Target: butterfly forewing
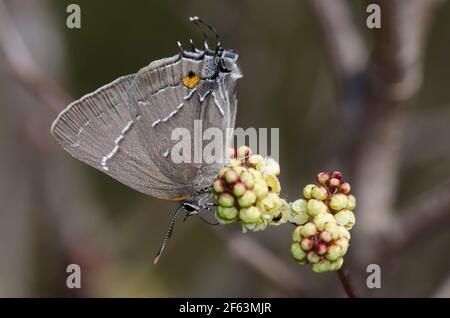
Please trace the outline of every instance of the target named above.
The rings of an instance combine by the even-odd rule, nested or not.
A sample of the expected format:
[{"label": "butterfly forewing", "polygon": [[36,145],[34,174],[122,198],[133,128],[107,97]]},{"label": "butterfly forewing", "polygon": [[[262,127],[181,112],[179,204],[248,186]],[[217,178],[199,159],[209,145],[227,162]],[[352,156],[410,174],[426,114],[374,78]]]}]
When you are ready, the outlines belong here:
[{"label": "butterfly forewing", "polygon": [[53,124],[51,132],[66,151],[76,158],[104,172],[123,183],[139,191],[159,198],[172,199],[185,196],[193,191],[191,186],[180,184],[165,175],[151,160],[146,154],[136,129],[137,118],[130,113],[129,91],[135,75],[122,77],[92,93],[85,96],[69,105],[58,117]]}]

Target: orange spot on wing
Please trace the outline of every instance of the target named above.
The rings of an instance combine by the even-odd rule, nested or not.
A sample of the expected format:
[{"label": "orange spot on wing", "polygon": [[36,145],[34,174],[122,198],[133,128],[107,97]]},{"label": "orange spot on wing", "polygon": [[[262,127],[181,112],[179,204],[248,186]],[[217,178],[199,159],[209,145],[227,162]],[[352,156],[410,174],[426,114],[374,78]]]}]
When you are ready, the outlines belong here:
[{"label": "orange spot on wing", "polygon": [[197,75],[191,71],[188,75],[183,77],[182,80],[183,85],[191,89],[195,87],[199,82],[201,78]]}]

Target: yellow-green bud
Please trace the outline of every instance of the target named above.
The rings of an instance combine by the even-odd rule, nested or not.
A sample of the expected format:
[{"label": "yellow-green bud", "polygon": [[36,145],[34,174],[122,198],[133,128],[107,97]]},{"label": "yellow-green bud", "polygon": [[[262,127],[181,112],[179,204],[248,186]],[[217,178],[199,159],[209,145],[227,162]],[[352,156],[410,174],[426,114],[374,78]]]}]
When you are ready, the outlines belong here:
[{"label": "yellow-green bud", "polygon": [[242,166],[236,166],[232,168],[239,176],[244,170],[245,172],[246,168]]},{"label": "yellow-green bud", "polygon": [[256,167],[257,164],[263,160],[265,159],[260,155],[257,154],[253,154],[255,155],[251,155],[248,159],[248,163],[253,167]]},{"label": "yellow-green bud", "polygon": [[250,189],[254,187],[254,181],[255,183],[254,177],[250,172],[246,171],[245,171],[241,173],[240,178],[242,182],[243,182],[246,187]]},{"label": "yellow-green bud", "polygon": [[312,188],[316,185],[312,184],[309,184],[305,186],[303,190],[303,195],[305,199],[311,199],[312,197],[312,192],[311,194]]},{"label": "yellow-green bud", "polygon": [[324,229],[331,234],[332,240],[336,240],[340,237],[341,231],[340,233],[340,228],[337,224],[333,223],[326,223]]},{"label": "yellow-green bud", "polygon": [[297,226],[292,233],[291,238],[292,236],[292,241],[296,242],[300,242],[302,238],[301,237],[301,228],[302,228],[301,226]]},{"label": "yellow-green bud", "polygon": [[218,174],[219,178],[224,178],[227,171],[231,170],[230,169],[229,167],[224,167],[220,169]]},{"label": "yellow-green bud", "polygon": [[264,205],[268,211],[279,208],[281,206],[281,202],[279,197],[278,194],[271,192],[267,194],[267,196],[262,199],[261,200],[261,201]]},{"label": "yellow-green bud", "polygon": [[241,182],[237,182],[239,183],[234,184],[232,191],[235,196],[239,198],[240,197],[245,194],[246,190],[246,189],[245,185]]},{"label": "yellow-green bud", "polygon": [[356,207],[356,200],[355,195],[354,197],[351,193],[349,196],[348,194],[348,199],[346,209],[350,210],[354,210]]},{"label": "yellow-green bud", "polygon": [[325,213],[328,212],[328,209],[325,203],[321,201],[314,199],[309,199],[307,205],[307,213],[311,216],[313,217],[321,213]]},{"label": "yellow-green bud", "polygon": [[213,183],[213,191],[216,193],[220,193],[224,192],[226,188],[225,189],[225,185],[222,179],[216,179]]},{"label": "yellow-green bud", "polygon": [[314,272],[319,273],[326,272],[330,271],[332,266],[331,267],[331,262],[327,260],[324,259],[319,262],[312,265],[312,268]]},{"label": "yellow-green bud", "polygon": [[231,207],[234,205],[235,201],[235,197],[231,194],[226,192],[219,195],[219,199],[218,200],[219,206],[226,207]]},{"label": "yellow-green bud", "polygon": [[236,218],[238,214],[238,210],[234,207],[225,207],[219,206],[217,209],[219,217],[226,220],[232,220]]},{"label": "yellow-green bud", "polygon": [[318,200],[323,200],[327,199],[328,195],[327,189],[323,186],[314,186],[313,188],[312,186],[311,193],[312,197]]},{"label": "yellow-green bud", "polygon": [[352,229],[355,223],[355,216],[353,212],[349,210],[343,210],[335,214],[336,223],[343,226],[347,229],[349,230]]},{"label": "yellow-green bud", "polygon": [[346,195],[342,193],[338,193],[331,196],[329,204],[332,209],[336,211],[339,211],[345,209],[347,205],[348,201],[347,195]]},{"label": "yellow-green bud", "polygon": [[307,259],[309,262],[314,264],[319,262],[320,260],[320,256],[314,251],[310,251],[307,255]]},{"label": "yellow-green bud", "polygon": [[349,194],[351,190],[351,187],[349,183],[347,182],[343,182],[339,187],[340,191],[345,194]]},{"label": "yellow-green bud", "polygon": [[241,166],[241,162],[239,160],[235,159],[231,159],[230,161],[229,159],[228,166],[231,167]]},{"label": "yellow-green bud", "polygon": [[303,238],[305,239],[302,239],[300,243],[301,247],[304,251],[310,251],[313,247],[314,244],[312,240],[308,238]]},{"label": "yellow-green bud", "polygon": [[269,191],[268,187],[266,183],[262,181],[257,181],[254,186],[253,189],[253,190],[258,198],[263,198],[267,195]]},{"label": "yellow-green bud", "polygon": [[252,205],[256,202],[256,196],[254,192],[250,190],[247,190],[245,194],[242,197],[238,198],[238,203],[240,207],[244,208],[248,207]]},{"label": "yellow-green bud", "polygon": [[291,253],[292,255],[295,260],[300,261],[304,260],[306,256],[306,254],[301,248],[299,243],[295,242],[291,244],[291,249],[290,247]]},{"label": "yellow-green bud", "polygon": [[309,216],[306,211],[306,201],[302,199],[299,199],[295,201],[290,205],[288,220],[289,221],[298,225],[304,224],[309,220]]},{"label": "yellow-green bud", "polygon": [[319,235],[319,238],[323,241],[327,243],[331,242],[332,240],[332,236],[330,232],[326,231],[321,231]]},{"label": "yellow-green bud", "polygon": [[317,229],[315,225],[313,223],[309,222],[302,226],[301,231],[302,236],[304,237],[308,237],[313,236],[317,234]]},{"label": "yellow-green bud", "polygon": [[315,216],[313,221],[319,231],[323,231],[326,223],[336,223],[336,221],[332,214],[328,213],[319,213],[319,214]]},{"label": "yellow-green bud", "polygon": [[341,257],[341,247],[337,245],[332,245],[327,248],[327,249],[325,257],[329,260],[332,261],[334,261]]},{"label": "yellow-green bud", "polygon": [[227,172],[226,170],[225,177],[224,175],[226,181],[228,184],[232,184],[238,181],[239,177],[238,175],[234,170],[230,169]]},{"label": "yellow-green bud", "polygon": [[330,177],[328,173],[322,172],[318,174],[316,178],[319,183],[323,185],[327,182]]},{"label": "yellow-green bud", "polygon": [[344,261],[343,257],[341,257],[336,260],[332,262],[331,263],[330,271],[335,271],[339,270],[342,266]]},{"label": "yellow-green bud", "polygon": [[281,189],[281,186],[279,181],[277,177],[273,174],[266,174],[265,176],[265,180],[267,184],[268,188],[269,186],[271,190],[272,191],[276,193],[280,193]]},{"label": "yellow-green bud", "polygon": [[261,215],[261,214],[258,208],[254,206],[252,206],[248,208],[244,208],[239,211],[239,216],[243,223],[255,223],[260,219]]},{"label": "yellow-green bud", "polygon": [[341,247],[341,256],[345,255],[346,251],[347,252],[349,245],[349,240],[346,238],[342,237],[335,241],[335,245],[337,245]]},{"label": "yellow-green bud", "polygon": [[346,239],[350,240],[351,238],[350,232],[344,227],[342,226],[338,226],[339,228],[340,233],[340,237],[346,238]]}]

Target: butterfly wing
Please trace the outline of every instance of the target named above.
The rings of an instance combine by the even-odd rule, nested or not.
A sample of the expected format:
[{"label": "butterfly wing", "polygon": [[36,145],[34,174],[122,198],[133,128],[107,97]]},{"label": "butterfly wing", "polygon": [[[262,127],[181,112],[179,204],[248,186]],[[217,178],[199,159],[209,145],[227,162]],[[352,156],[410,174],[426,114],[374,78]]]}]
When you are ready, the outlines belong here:
[{"label": "butterfly wing", "polygon": [[[138,72],[131,88],[131,97],[135,105],[134,116],[142,116],[142,120],[137,123],[138,131],[147,151],[153,162],[173,179],[182,184],[192,184],[195,189],[198,184],[205,185],[217,172],[225,162],[226,150],[226,144],[222,144],[222,158],[215,162],[202,156],[202,150],[208,141],[202,141],[203,132],[209,128],[214,128],[224,135],[227,128],[233,128],[236,111],[236,104],[234,96],[234,86],[230,92],[231,86],[228,79],[219,77],[215,80],[206,79],[205,72],[209,57],[197,58],[177,55],[170,58],[152,63]],[[189,140],[189,159],[184,162],[175,162],[171,152],[180,139],[174,138],[179,134],[173,135],[175,131],[187,133]],[[190,87],[183,81],[191,74],[198,76],[197,82]],[[200,139],[200,144],[195,145]]]},{"label": "butterfly wing", "polygon": [[92,93],[85,96],[69,105],[57,118],[52,125],[51,132],[64,149],[76,158],[105,173],[136,190],[155,197],[166,199],[174,199],[186,196],[192,192],[192,185],[179,183],[169,177],[155,165],[147,155],[136,128],[140,118],[132,115],[130,111],[129,91],[136,75],[128,75],[120,78],[109,84],[104,86]]}]

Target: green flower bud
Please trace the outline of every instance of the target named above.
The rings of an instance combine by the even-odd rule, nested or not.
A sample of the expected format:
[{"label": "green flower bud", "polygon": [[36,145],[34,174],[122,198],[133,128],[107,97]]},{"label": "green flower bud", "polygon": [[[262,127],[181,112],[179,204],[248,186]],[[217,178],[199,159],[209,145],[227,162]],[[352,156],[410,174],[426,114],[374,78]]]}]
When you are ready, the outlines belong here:
[{"label": "green flower bud", "polygon": [[313,223],[309,222],[310,223],[306,223],[303,227],[302,225],[301,234],[304,237],[308,237],[313,236],[317,234],[317,229],[315,225]]},{"label": "green flower bud", "polygon": [[330,199],[329,205],[333,210],[338,211],[345,209],[347,205],[348,201],[347,195],[341,193],[337,193],[337,194],[332,195]]},{"label": "green flower bud", "polygon": [[305,199],[311,199],[312,197],[312,192],[311,194],[312,188],[316,185],[312,184],[309,184],[305,186],[303,190],[303,195]]},{"label": "green flower bud", "polygon": [[241,164],[240,160],[235,159],[231,159],[230,161],[229,159],[228,166],[232,168],[234,167],[241,166]]},{"label": "green flower bud", "polygon": [[220,179],[216,179],[213,183],[213,191],[216,193],[220,193],[224,192],[226,188],[225,187],[225,183]]},{"label": "green flower bud", "polygon": [[249,207],[255,203],[256,201],[256,196],[254,192],[250,190],[247,190],[245,194],[242,197],[238,198],[238,203],[240,207],[244,208]]},{"label": "green flower bud", "polygon": [[306,206],[307,202],[303,199],[298,199],[291,204],[291,207],[293,211],[298,213],[305,212],[305,214],[307,210]]},{"label": "green flower bud", "polygon": [[341,256],[344,256],[346,253],[348,249],[349,245],[349,240],[346,238],[342,237],[335,241],[335,245],[340,246],[341,250]]},{"label": "green flower bud", "polygon": [[351,193],[350,195],[349,193],[348,198],[346,209],[350,210],[354,210],[356,207],[356,200],[355,195],[354,197]]},{"label": "green flower bud", "polygon": [[305,251],[310,251],[313,247],[314,243],[311,239],[307,238],[303,238],[305,239],[302,239],[300,244],[301,248]]},{"label": "green flower bud", "polygon": [[265,158],[267,159],[261,161],[256,165],[256,169],[263,173],[264,174],[271,174],[277,176],[280,174],[280,167],[277,161],[272,158]]},{"label": "green flower bud", "polygon": [[232,168],[234,172],[235,171],[239,176],[244,170],[245,172],[246,168],[242,166],[236,166]]},{"label": "green flower bud", "polygon": [[336,221],[332,214],[330,213],[318,213],[314,218],[313,222],[316,226],[319,231],[323,231],[325,227],[325,224],[330,223],[336,223]]},{"label": "green flower bud", "polygon": [[330,261],[324,259],[317,263],[312,265],[312,268],[314,272],[318,273],[327,272],[331,270],[331,265]]},{"label": "green flower bud", "polygon": [[316,177],[317,181],[322,185],[325,185],[329,178],[330,178],[329,174],[325,172],[323,172],[319,173]]},{"label": "green flower bud", "polygon": [[250,206],[249,208],[244,208],[239,211],[239,216],[242,222],[247,223],[255,223],[260,219],[261,215],[261,214],[258,208],[254,206]]},{"label": "green flower bud", "polygon": [[314,264],[319,262],[320,260],[320,256],[314,251],[310,251],[307,255],[307,259],[310,263]]},{"label": "green flower bud", "polygon": [[315,216],[321,213],[325,213],[328,212],[328,209],[325,203],[321,201],[314,199],[309,199],[307,205],[307,212],[309,215],[314,217]]},{"label": "green flower bud", "polygon": [[241,181],[242,181],[247,188],[251,189],[254,187],[254,183],[255,181],[254,177],[251,173],[247,171],[243,171],[240,176]]},{"label": "green flower bud", "polygon": [[265,176],[265,180],[267,184],[268,188],[269,186],[272,192],[279,193],[281,192],[281,187],[280,183],[278,179],[275,175],[271,174],[266,174]]},{"label": "green flower bud", "polygon": [[234,170],[230,169],[225,173],[225,180],[228,184],[232,184],[238,181],[239,177],[237,173]]},{"label": "green flower bud", "polygon": [[248,171],[249,172],[252,174],[254,178],[258,180],[262,180],[264,179],[262,173],[259,171],[253,168],[249,168]]},{"label": "green flower bud", "polygon": [[253,190],[258,198],[264,198],[269,192],[269,190],[267,184],[264,182],[259,181],[257,182],[256,182],[253,188]]},{"label": "green flower bud", "polygon": [[235,201],[235,197],[231,194],[226,192],[219,195],[219,199],[218,200],[219,206],[226,207],[231,207],[234,205]]},{"label": "green flower bud", "polygon": [[340,234],[339,236],[347,239],[350,240],[351,238],[350,232],[344,227],[342,226],[338,226],[339,228]]},{"label": "green flower bud", "polygon": [[349,210],[343,210],[335,214],[336,223],[343,226],[347,229],[349,230],[352,229],[355,223],[355,216],[353,212]]},{"label": "green flower bud", "polygon": [[234,184],[232,190],[233,194],[238,198],[245,194],[246,190],[247,192],[245,185],[241,182],[237,182],[239,183]]},{"label": "green flower bud", "polygon": [[293,258],[297,261],[301,261],[305,259],[306,255],[306,254],[301,248],[299,243],[294,242],[294,243],[291,244],[291,248],[290,248]]},{"label": "green flower bud", "polygon": [[264,160],[264,159],[261,155],[255,154],[253,155],[251,155],[248,159],[248,163],[254,168],[256,167],[258,163]]},{"label": "green flower bud", "polygon": [[327,199],[328,195],[327,189],[325,187],[321,186],[314,186],[313,188],[312,186],[311,193],[312,197],[318,200],[323,200]]},{"label": "green flower bud", "polygon": [[332,236],[330,232],[326,231],[322,231],[321,233],[320,231],[319,237],[321,240],[327,243],[331,242],[332,240]]},{"label": "green flower bud", "polygon": [[292,233],[292,241],[296,242],[300,242],[302,240],[301,235],[301,230],[302,226],[297,226]]},{"label": "green flower bud", "polygon": [[238,213],[237,209],[234,207],[227,207],[219,206],[217,209],[219,219],[229,220],[233,220],[237,217]]},{"label": "green flower bud", "polygon": [[247,146],[242,146],[238,148],[237,153],[237,158],[242,159],[248,158],[252,153],[251,149]]},{"label": "green flower bud", "polygon": [[[303,203],[305,207],[304,209],[299,207],[298,205],[302,203],[296,203],[298,200],[293,203],[288,211],[288,215],[287,217],[288,221],[298,225],[300,225],[304,224],[309,221],[310,216],[307,214],[306,209],[306,202]],[[293,209],[294,203],[296,209],[302,210],[297,212],[294,208]],[[303,200],[301,198],[301,201],[305,201]]]},{"label": "green flower bud", "polygon": [[351,190],[351,186],[350,185],[348,182],[343,182],[340,186],[339,188],[341,192],[345,194],[349,194]]},{"label": "green flower bud", "polygon": [[327,187],[331,189],[335,189],[335,188],[339,187],[340,183],[340,180],[336,178],[333,178],[333,177],[329,179],[328,180],[326,183]]},{"label": "green flower bud", "polygon": [[344,261],[343,257],[341,257],[336,260],[332,262],[331,263],[330,271],[335,271],[339,270],[342,266]]},{"label": "green flower bud", "polygon": [[220,169],[218,174],[219,178],[225,178],[226,171],[227,172],[231,169],[228,167],[224,167]]},{"label": "green flower bud", "polygon": [[281,201],[278,195],[278,194],[271,192],[267,194],[267,196],[262,199],[261,200],[261,201],[265,207],[268,212],[271,212],[271,210],[275,210],[279,208],[281,205]]},{"label": "green flower bud", "polygon": [[329,261],[334,261],[341,257],[341,247],[337,245],[332,245],[328,247],[326,251],[326,259],[331,260]]},{"label": "green flower bud", "polygon": [[332,240],[337,240],[340,236],[341,235],[340,228],[337,224],[333,223],[326,223],[324,229],[331,234]]}]

